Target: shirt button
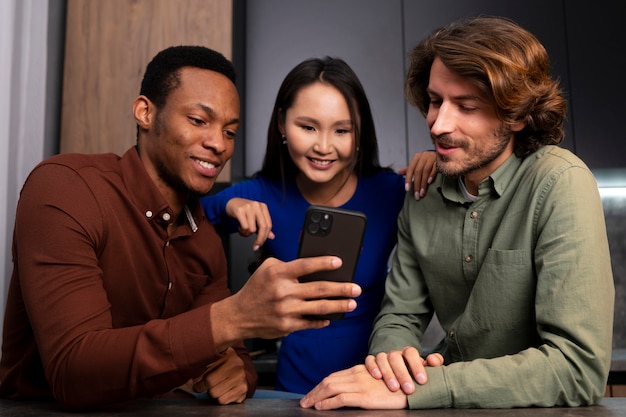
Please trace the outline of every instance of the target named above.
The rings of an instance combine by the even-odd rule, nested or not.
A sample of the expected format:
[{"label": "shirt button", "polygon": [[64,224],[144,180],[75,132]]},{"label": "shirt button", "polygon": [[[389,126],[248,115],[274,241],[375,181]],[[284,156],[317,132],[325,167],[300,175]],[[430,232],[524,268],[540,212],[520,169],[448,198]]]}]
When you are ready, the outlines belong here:
[{"label": "shirt button", "polygon": [[465,258],[465,262],[468,263],[472,262],[473,258],[473,256],[471,255],[466,255]]},{"label": "shirt button", "polygon": [[149,210],[145,212],[145,216],[148,218],[151,218],[153,216],[153,212]]},{"label": "shirt button", "polygon": [[168,222],[171,218],[171,215],[167,212],[162,215],[163,222],[164,221]]},{"label": "shirt button", "polygon": [[171,290],[172,286],[172,284],[170,281],[168,285],[168,290]]},{"label": "shirt button", "polygon": [[478,217],[478,213],[476,211],[472,211],[470,214],[470,218],[472,219],[476,219]]},{"label": "shirt button", "polygon": [[455,336],[455,332],[453,328],[452,330],[449,331],[449,337],[453,338]]}]

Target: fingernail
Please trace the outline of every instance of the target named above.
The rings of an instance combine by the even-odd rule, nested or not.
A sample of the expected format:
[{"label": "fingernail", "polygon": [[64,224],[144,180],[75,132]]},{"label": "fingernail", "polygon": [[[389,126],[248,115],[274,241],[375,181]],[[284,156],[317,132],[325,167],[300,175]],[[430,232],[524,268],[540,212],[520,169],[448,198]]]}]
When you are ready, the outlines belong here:
[{"label": "fingernail", "polygon": [[433,177],[429,177],[427,181],[428,184],[433,183],[431,182],[435,179]]},{"label": "fingernail", "polygon": [[420,197],[421,197],[425,196],[426,192],[427,191],[423,188],[421,189],[420,190]]},{"label": "fingernail", "polygon": [[414,198],[415,200],[419,200],[420,198],[419,192],[415,192],[414,194]]},{"label": "fingernail", "polygon": [[356,309],[357,304],[356,301],[352,300],[349,300],[349,307],[350,311],[354,311],[352,310]]},{"label": "fingernail", "polygon": [[308,402],[308,398],[305,397],[301,399],[300,403],[303,408],[307,408],[309,406]]},{"label": "fingernail", "polygon": [[413,384],[408,382],[404,384],[403,383],[402,390],[403,388],[403,392],[411,392],[413,389]]},{"label": "fingernail", "polygon": [[359,296],[361,292],[361,288],[357,285],[353,285],[352,288],[352,296]]},{"label": "fingernail", "polygon": [[397,390],[399,388],[399,384],[396,379],[391,379],[389,382],[390,389],[395,390]]},{"label": "fingernail", "polygon": [[419,384],[425,384],[426,382],[426,375],[423,373],[418,373],[416,379]]},{"label": "fingernail", "polygon": [[260,247],[259,245],[254,245],[253,247],[253,251],[257,251]]},{"label": "fingernail", "polygon": [[409,183],[405,183],[405,191],[406,191],[408,192],[410,188],[410,184]]}]

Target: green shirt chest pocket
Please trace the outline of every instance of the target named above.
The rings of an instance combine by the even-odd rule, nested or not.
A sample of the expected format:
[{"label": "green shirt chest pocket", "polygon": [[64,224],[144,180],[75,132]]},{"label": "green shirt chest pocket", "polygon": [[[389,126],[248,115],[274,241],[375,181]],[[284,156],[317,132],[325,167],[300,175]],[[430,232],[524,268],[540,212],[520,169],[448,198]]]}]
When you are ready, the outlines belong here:
[{"label": "green shirt chest pocket", "polygon": [[488,330],[524,328],[534,319],[534,309],[536,282],[536,274],[532,271],[533,265],[528,252],[524,250],[501,250],[489,249],[479,272],[467,304],[465,312],[476,327]]}]

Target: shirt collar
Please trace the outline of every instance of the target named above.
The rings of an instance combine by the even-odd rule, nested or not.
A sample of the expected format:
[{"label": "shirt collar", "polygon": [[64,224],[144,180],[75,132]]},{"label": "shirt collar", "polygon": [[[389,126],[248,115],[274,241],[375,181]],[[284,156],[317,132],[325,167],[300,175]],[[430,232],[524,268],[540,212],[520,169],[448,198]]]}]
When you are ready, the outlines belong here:
[{"label": "shirt collar", "polygon": [[[522,162],[522,158],[517,157],[513,152],[501,166],[496,169],[488,179],[492,189],[493,189],[499,198],[505,193],[507,187],[512,181]],[[487,181],[485,180],[481,185]]]},{"label": "shirt collar", "polygon": [[[174,218],[173,211],[160,191],[146,170],[139,156],[137,147],[133,145],[122,157],[120,163],[123,180],[131,194],[131,198],[138,209],[142,211],[147,221],[158,223],[161,227],[165,228],[172,223]],[[192,199],[188,204],[188,210],[185,210],[179,215],[186,220],[193,232],[197,231],[197,226],[201,221],[204,216],[201,206],[198,199]]]},{"label": "shirt collar", "polygon": [[[521,165],[522,159],[513,154],[505,160],[503,164],[499,167],[487,178],[479,184],[479,198],[485,195],[495,194],[499,198],[504,194],[508,185],[512,180],[520,165]],[[457,177],[444,177],[442,179],[441,185],[438,189],[444,200],[463,205],[470,204],[472,202],[465,198],[459,188]]]}]

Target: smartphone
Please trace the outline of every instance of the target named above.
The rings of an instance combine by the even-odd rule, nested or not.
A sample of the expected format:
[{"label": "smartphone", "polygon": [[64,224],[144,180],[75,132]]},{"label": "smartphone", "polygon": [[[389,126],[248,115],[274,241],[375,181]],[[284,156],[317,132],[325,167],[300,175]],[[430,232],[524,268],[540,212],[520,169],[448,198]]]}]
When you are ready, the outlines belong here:
[{"label": "smartphone", "polygon": [[[350,282],[353,280],[363,242],[367,219],[365,214],[357,211],[313,205],[306,210],[303,227],[301,231],[298,252],[299,258],[329,255],[339,256],[342,260],[342,265],[339,269],[328,271],[321,271],[300,277],[300,282],[307,282],[323,280],[330,281]],[[321,316],[315,316],[316,319],[325,319],[338,320],[343,318],[343,312]]]}]

